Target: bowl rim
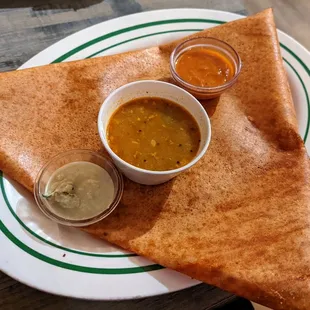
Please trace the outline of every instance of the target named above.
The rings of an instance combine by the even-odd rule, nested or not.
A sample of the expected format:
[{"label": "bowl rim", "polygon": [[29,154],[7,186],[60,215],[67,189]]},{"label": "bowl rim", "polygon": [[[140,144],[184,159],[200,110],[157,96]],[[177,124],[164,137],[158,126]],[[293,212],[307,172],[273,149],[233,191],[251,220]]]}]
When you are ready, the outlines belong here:
[{"label": "bowl rim", "polygon": [[[111,214],[116,208],[118,206],[123,194],[124,185],[123,176],[117,168],[111,159],[104,155],[94,151],[86,149],[71,149],[57,154],[49,159],[41,168],[36,177],[34,185],[34,197],[37,204],[42,213],[50,219],[60,224],[67,226],[79,227],[86,226],[93,224],[105,218]],[[63,158],[71,154],[76,154],[76,153],[93,155],[102,159],[109,164],[116,176],[118,185],[115,189],[115,196],[109,207],[98,214],[94,216],[84,219],[76,220],[68,219],[64,217],[58,215],[46,207],[42,201],[42,194],[40,190],[40,181],[43,174],[47,167],[51,164],[56,160]],[[73,161],[66,164],[72,163],[78,161]],[[92,161],[87,161],[92,163]],[[97,165],[99,164],[93,163]]]},{"label": "bowl rim", "polygon": [[[146,174],[159,175],[177,174],[191,167],[199,161],[203,156],[207,150],[209,146],[211,138],[211,123],[209,117],[207,113],[199,101],[191,94],[182,88],[173,84],[166,82],[154,80],[142,80],[128,83],[116,89],[105,99],[100,108],[98,116],[98,129],[100,138],[105,148],[112,158],[120,162],[128,168],[132,169],[138,172]],[[136,84],[148,84],[146,83],[162,84],[174,88],[190,97],[200,110],[206,122],[207,130],[207,136],[203,147],[199,153],[187,164],[179,168],[170,170],[159,171],[143,169],[135,166],[127,162],[118,156],[110,147],[106,137],[106,131],[103,127],[103,123],[101,120],[104,110],[104,104],[114,96],[118,93],[123,91],[125,88],[130,87]],[[189,108],[185,108],[192,116],[198,123],[196,118],[191,112]],[[126,104],[125,102],[120,105]]]},{"label": "bowl rim", "polygon": [[[170,56],[170,68],[173,77],[177,79],[178,82],[193,91],[200,92],[213,92],[220,91],[227,88],[231,86],[235,83],[241,72],[242,66],[242,62],[239,54],[231,45],[224,41],[213,37],[203,36],[199,36],[197,37],[191,38],[181,42],[175,47]],[[210,87],[196,86],[187,82],[179,76],[179,75],[176,71],[175,67],[176,59],[174,59],[176,55],[176,51],[184,45],[190,42],[198,39],[205,39],[223,44],[227,48],[231,49],[233,54],[236,56],[237,60],[236,67],[236,71],[232,79],[221,85]],[[190,48],[200,45],[199,46],[207,45],[207,43],[203,44],[193,44]],[[208,46],[212,46],[217,47],[215,44],[209,43]]]}]

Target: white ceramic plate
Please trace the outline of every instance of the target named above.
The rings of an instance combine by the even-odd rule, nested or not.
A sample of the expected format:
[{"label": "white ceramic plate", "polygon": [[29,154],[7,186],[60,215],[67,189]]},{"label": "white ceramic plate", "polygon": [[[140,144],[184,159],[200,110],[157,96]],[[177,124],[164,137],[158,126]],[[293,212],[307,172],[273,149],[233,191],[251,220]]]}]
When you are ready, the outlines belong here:
[{"label": "white ceramic plate", "polygon": [[[165,269],[143,258],[124,251],[107,243],[95,239],[75,229],[60,226],[50,221],[41,214],[29,193],[3,175],[0,179],[0,220],[0,244],[1,248],[0,263],[1,270],[19,281],[41,290],[56,294],[89,299],[111,300],[116,299],[128,299],[167,293],[196,285],[198,282],[176,272]],[[127,16],[101,23],[81,31],[62,40],[43,51],[24,64],[21,68],[27,68],[52,63],[118,53],[130,50],[157,45],[179,38],[200,30],[243,17],[232,13],[197,9],[175,9],[141,13]],[[310,143],[308,136],[309,123],[310,63],[310,53],[292,38],[279,31],[282,52],[289,78],[295,103],[301,134],[310,150]]]}]

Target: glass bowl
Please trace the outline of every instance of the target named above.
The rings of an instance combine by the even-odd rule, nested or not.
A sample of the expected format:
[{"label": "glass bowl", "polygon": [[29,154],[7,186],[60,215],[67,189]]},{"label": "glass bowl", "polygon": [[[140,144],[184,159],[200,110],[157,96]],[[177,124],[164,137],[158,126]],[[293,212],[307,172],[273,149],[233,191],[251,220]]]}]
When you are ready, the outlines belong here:
[{"label": "glass bowl", "polygon": [[[45,164],[39,172],[35,181],[34,190],[34,197],[40,209],[47,217],[56,222],[63,225],[80,227],[89,225],[99,221],[111,214],[119,203],[123,193],[123,179],[121,174],[110,159],[95,152],[88,150],[72,150],[58,154]],[[52,207],[47,199],[43,197],[49,180],[55,171],[65,165],[74,162],[89,162],[97,165],[101,167],[106,171],[107,171],[113,182],[114,188],[114,197],[112,202],[107,209],[105,205],[101,213],[89,218],[77,219],[70,219],[60,216],[54,212]]]},{"label": "glass bowl", "polygon": [[[173,78],[178,85],[185,89],[197,98],[200,99],[209,99],[217,97],[225,91],[234,85],[240,73],[242,64],[241,65],[241,60],[237,52],[230,45],[223,41],[210,37],[200,37],[198,38],[189,39],[177,45],[171,54],[170,59],[170,70]],[[212,87],[206,87],[196,86],[189,83],[180,77],[176,71],[176,63],[179,57],[185,52],[195,47],[207,47],[208,49],[212,49],[224,55],[227,60],[230,61],[234,68],[234,75],[232,79],[221,85]]]}]

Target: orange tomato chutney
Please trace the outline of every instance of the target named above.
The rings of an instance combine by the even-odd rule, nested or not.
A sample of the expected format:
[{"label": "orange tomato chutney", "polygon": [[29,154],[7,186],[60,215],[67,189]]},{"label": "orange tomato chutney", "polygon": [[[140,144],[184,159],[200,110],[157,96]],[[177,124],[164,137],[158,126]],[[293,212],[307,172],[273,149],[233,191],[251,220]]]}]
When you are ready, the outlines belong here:
[{"label": "orange tomato chutney", "polygon": [[191,85],[203,87],[214,87],[222,85],[232,79],[235,73],[234,65],[229,58],[219,51],[206,47],[197,46],[189,49],[179,56],[176,62],[175,66],[177,74],[185,81]]}]

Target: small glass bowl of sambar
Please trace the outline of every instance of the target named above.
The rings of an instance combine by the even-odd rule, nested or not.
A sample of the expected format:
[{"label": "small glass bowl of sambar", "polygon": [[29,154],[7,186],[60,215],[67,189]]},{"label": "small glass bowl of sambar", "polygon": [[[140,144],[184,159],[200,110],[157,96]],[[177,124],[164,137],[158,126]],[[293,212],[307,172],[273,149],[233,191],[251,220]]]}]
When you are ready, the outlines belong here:
[{"label": "small glass bowl of sambar", "polygon": [[199,99],[209,99],[217,97],[234,85],[241,71],[241,60],[235,49],[226,42],[210,37],[200,37],[187,40],[177,45],[170,57],[170,70],[173,78],[177,84]]}]

